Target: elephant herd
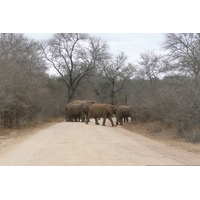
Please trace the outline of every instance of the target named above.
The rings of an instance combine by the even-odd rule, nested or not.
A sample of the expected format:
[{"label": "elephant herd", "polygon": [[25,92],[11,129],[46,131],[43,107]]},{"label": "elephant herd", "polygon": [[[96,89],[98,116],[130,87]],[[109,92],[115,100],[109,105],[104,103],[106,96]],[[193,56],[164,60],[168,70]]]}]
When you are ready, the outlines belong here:
[{"label": "elephant herd", "polygon": [[85,122],[87,124],[89,123],[91,118],[95,118],[95,125],[99,125],[98,119],[103,118],[103,124],[101,125],[105,126],[106,118],[108,118],[111,123],[112,127],[115,126],[112,119],[113,115],[117,116],[116,117],[116,127],[118,124],[123,125],[123,119],[127,121],[128,123],[128,117],[131,117],[131,121],[133,121],[134,117],[134,113],[131,108],[131,106],[125,106],[123,105],[119,106],[107,104],[99,103],[89,100],[74,100],[66,105],[65,109],[66,115],[66,122],[70,122],[77,121]]}]

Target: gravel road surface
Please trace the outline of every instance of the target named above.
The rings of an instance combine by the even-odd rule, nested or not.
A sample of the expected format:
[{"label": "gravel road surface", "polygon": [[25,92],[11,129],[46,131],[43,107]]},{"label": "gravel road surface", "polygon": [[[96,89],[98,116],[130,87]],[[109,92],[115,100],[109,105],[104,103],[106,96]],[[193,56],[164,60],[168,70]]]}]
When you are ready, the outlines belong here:
[{"label": "gravel road surface", "polygon": [[185,150],[176,148],[170,146],[126,130],[122,127],[112,127],[108,121],[106,126],[98,126],[94,124],[94,120],[91,121],[88,126],[84,123],[79,123],[63,122],[55,124],[47,128],[44,128],[34,133],[20,139],[12,141],[6,144],[2,143],[0,145],[0,165],[7,166],[68,166],[133,166],[156,165],[200,165],[200,154],[193,152],[189,152]]}]

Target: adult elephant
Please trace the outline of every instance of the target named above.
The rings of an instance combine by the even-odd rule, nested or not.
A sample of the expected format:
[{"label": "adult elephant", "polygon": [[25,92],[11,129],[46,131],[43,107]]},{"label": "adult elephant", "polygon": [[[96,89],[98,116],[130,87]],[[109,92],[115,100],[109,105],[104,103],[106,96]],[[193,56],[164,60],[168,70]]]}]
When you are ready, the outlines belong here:
[{"label": "adult elephant", "polygon": [[65,109],[66,113],[66,119],[67,123],[69,121],[73,121],[74,118],[76,122],[78,119],[80,122],[80,118],[82,122],[85,122],[85,117],[86,119],[89,111],[89,107],[94,103],[95,103],[95,101],[89,100],[75,100],[66,105]]},{"label": "adult elephant", "polygon": [[121,105],[122,106],[118,106],[116,110],[116,126],[119,124],[123,126],[123,118],[127,120],[128,123],[128,117],[131,117],[131,121],[133,122],[134,116],[134,112],[131,106],[127,106]]},{"label": "adult elephant", "polygon": [[94,104],[90,107],[88,117],[86,121],[86,124],[88,124],[88,123],[90,119],[90,118],[94,118],[95,120],[95,124],[99,126],[98,119],[102,117],[103,119],[103,124],[101,125],[105,126],[106,119],[107,117],[110,121],[113,128],[114,124],[112,119],[112,115],[115,114],[116,110],[115,111],[115,106],[113,106],[109,104],[106,104],[96,103]]},{"label": "adult elephant", "polygon": [[96,103],[96,101],[90,100],[75,100],[69,103],[70,104],[84,104],[91,105],[95,103]]},{"label": "adult elephant", "polygon": [[80,121],[80,118],[83,123],[85,120],[84,113],[85,115],[85,110],[89,110],[89,107],[87,105],[83,104],[72,104],[68,106],[66,116],[66,121],[73,121],[73,117],[74,118],[76,122],[78,118]]}]

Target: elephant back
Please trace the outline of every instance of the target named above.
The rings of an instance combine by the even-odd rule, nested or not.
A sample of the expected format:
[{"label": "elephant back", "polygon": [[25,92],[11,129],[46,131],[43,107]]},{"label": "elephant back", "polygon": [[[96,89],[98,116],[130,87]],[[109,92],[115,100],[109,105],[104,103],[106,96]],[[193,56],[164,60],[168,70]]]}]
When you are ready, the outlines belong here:
[{"label": "elephant back", "polygon": [[111,115],[114,114],[114,108],[113,106],[109,104],[95,103],[90,107],[89,111],[91,116],[94,116],[92,115],[100,117],[104,115],[106,113]]},{"label": "elephant back", "polygon": [[77,104],[75,105],[79,104],[82,104],[87,106],[91,106],[93,104],[97,102],[90,100],[75,100],[69,103],[65,106],[66,110],[67,110],[72,106],[70,105]]}]

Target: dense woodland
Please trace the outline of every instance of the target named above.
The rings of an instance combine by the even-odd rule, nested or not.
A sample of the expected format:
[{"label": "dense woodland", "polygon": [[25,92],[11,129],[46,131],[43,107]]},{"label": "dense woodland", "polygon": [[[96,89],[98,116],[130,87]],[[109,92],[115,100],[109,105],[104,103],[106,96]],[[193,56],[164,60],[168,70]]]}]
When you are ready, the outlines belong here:
[{"label": "dense woodland", "polygon": [[[64,116],[64,108],[67,103],[76,99],[90,99],[99,102],[117,105],[136,105],[141,107],[145,110],[137,120],[144,122],[151,121],[160,121],[166,126],[175,127],[179,136],[187,138],[193,142],[200,142],[200,70],[200,34],[196,33],[175,33],[165,34],[165,40],[162,45],[163,51],[166,53],[159,54],[154,51],[141,52],[140,58],[137,63],[129,63],[125,52],[121,52],[117,55],[112,55],[109,51],[109,47],[106,41],[100,38],[92,37],[88,34],[77,33],[58,33],[53,35],[49,40],[43,41],[36,41],[26,37],[23,34],[3,33],[0,36],[0,129],[15,127],[21,127],[25,125],[50,118],[55,118]],[[58,72],[54,76],[50,76],[47,72],[51,66]]]}]

